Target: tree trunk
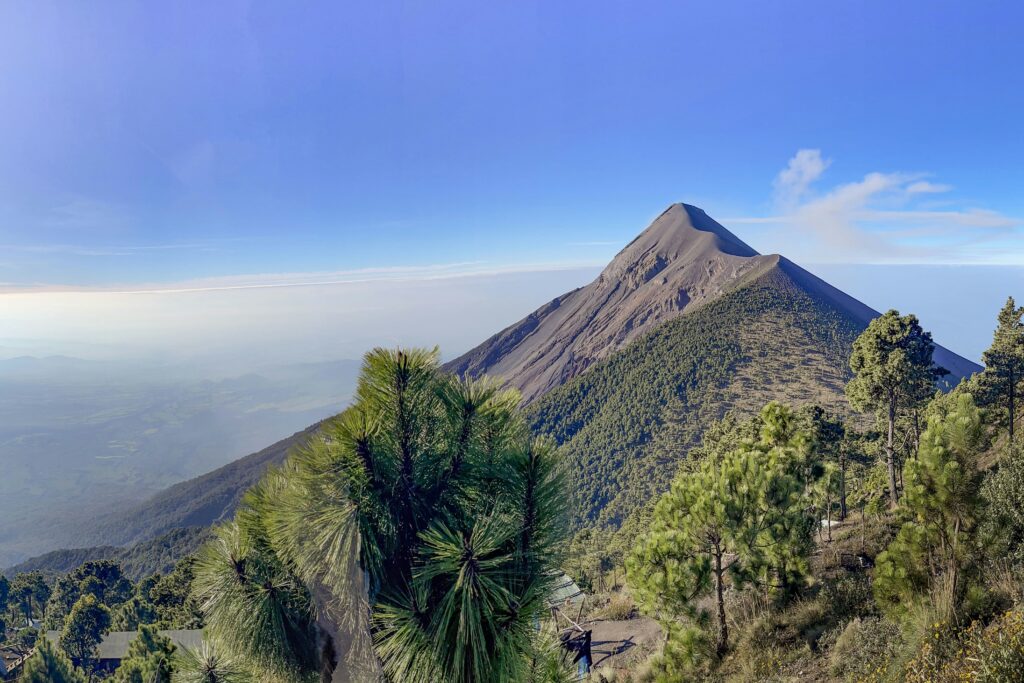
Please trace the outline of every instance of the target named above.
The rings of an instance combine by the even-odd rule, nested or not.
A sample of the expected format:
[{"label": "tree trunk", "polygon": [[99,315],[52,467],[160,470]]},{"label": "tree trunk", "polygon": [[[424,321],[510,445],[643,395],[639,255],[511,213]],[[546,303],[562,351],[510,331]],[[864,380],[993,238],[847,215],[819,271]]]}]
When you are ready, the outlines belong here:
[{"label": "tree trunk", "polygon": [[845,446],[840,446],[840,516],[839,521],[845,521],[847,516],[846,482],[845,480],[847,461],[847,455]]},{"label": "tree trunk", "polygon": [[[951,552],[949,590],[950,592],[946,608],[950,610],[955,610],[959,577],[959,564],[958,551],[959,533],[962,520],[958,517],[955,524],[951,546]],[[955,616],[951,614],[946,617],[948,618]]]},{"label": "tree trunk", "polygon": [[831,513],[832,509],[831,504],[831,498],[830,493],[827,498],[827,513],[828,535],[828,542],[831,543],[832,542],[831,521],[832,520]]},{"label": "tree trunk", "polygon": [[1015,373],[1011,370],[1010,376],[1009,399],[1009,435],[1011,447],[1014,443],[1015,435],[1015,405],[1016,393],[1015,389],[1016,381]]},{"label": "tree trunk", "polygon": [[329,634],[324,633],[319,628],[321,641],[320,650],[320,679],[321,683],[331,683],[335,669],[338,663],[333,641]]},{"label": "tree trunk", "polygon": [[715,575],[718,618],[718,634],[716,646],[716,652],[720,658],[726,652],[728,645],[728,628],[726,620],[724,597],[724,571],[722,565],[722,557],[723,553],[719,541],[714,544]]},{"label": "tree trunk", "polygon": [[921,452],[921,419],[918,413],[918,409],[913,409],[913,457],[916,458]]},{"label": "tree trunk", "polygon": [[860,511],[861,513],[861,534],[860,545],[861,553],[863,553],[865,549],[866,541],[866,510],[862,507]]},{"label": "tree trunk", "polygon": [[895,508],[898,502],[898,494],[895,469],[894,438],[896,414],[896,401],[895,392],[890,392],[888,410],[888,432],[885,450],[888,479],[890,503],[890,507]]}]

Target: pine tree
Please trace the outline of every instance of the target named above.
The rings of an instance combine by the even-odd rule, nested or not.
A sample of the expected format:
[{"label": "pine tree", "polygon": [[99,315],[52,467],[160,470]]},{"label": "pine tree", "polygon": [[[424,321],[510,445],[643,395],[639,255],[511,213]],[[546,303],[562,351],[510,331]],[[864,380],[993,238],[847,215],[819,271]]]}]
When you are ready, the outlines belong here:
[{"label": "pine tree", "polygon": [[982,392],[981,401],[982,405],[997,405],[1005,411],[1010,441],[1015,440],[1015,421],[1020,387],[1024,379],[1024,307],[1017,308],[1014,300],[1011,296],[999,313],[997,326],[991,346],[983,354],[985,369],[979,378]]},{"label": "pine tree", "polygon": [[111,618],[109,610],[92,595],[84,595],[75,603],[67,617],[59,639],[60,648],[78,665],[90,673],[94,663],[93,658],[99,645],[110,628]]},{"label": "pine tree", "polygon": [[137,595],[115,608],[112,613],[112,622],[114,630],[123,631],[131,631],[138,630],[141,626],[155,623],[159,617],[157,611],[152,603]]},{"label": "pine tree", "polygon": [[72,571],[58,578],[46,606],[45,624],[49,629],[59,630],[63,625],[65,618],[77,600],[84,594],[94,594],[98,601],[111,608],[116,607],[130,598],[133,588],[131,582],[125,577],[119,564],[109,560],[97,560],[85,562]]},{"label": "pine tree", "polygon": [[10,593],[10,584],[7,578],[2,574],[0,574],[0,614],[4,614],[7,612]]},{"label": "pine tree", "polygon": [[353,405],[305,449],[297,453],[247,494],[234,522],[220,528],[197,562],[195,586],[207,619],[207,633],[231,655],[268,674],[330,677],[336,664],[351,669],[364,662],[372,631],[372,652],[390,680],[406,682],[521,681],[535,643],[534,618],[542,612],[558,560],[566,500],[558,458],[551,442],[531,440],[517,409],[519,396],[488,381],[462,381],[440,373],[437,352],[375,350],[366,356]]},{"label": "pine tree", "polygon": [[896,421],[901,411],[918,407],[934,390],[936,379],[949,372],[935,366],[932,359],[934,347],[930,333],[923,331],[915,315],[900,316],[898,311],[891,310],[868,323],[868,328],[854,341],[850,364],[854,377],[846,386],[846,393],[854,409],[861,411],[875,411],[887,426],[885,449],[890,505],[894,507],[899,499],[896,477]]},{"label": "pine tree", "polygon": [[74,668],[70,660],[46,639],[41,639],[33,654],[26,662],[19,681],[23,683],[86,683],[86,677],[82,672]]},{"label": "pine tree", "polygon": [[806,432],[798,430],[791,410],[772,402],[760,414],[762,426],[758,441],[748,441],[716,458],[703,458],[696,471],[681,470],[668,491],[657,502],[649,531],[641,537],[627,559],[627,575],[634,594],[644,610],[660,618],[671,631],[676,616],[700,617],[695,605],[699,598],[713,592],[716,609],[716,651],[720,656],[728,647],[729,636],[724,594],[728,574],[739,582],[754,581],[786,593],[795,588],[806,575],[812,523],[806,513],[812,442]]},{"label": "pine tree", "polygon": [[22,573],[16,575],[10,585],[10,599],[22,613],[27,620],[37,616],[42,616],[43,608],[50,596],[50,589],[41,573],[35,571]]},{"label": "pine tree", "polygon": [[176,653],[174,667],[174,683],[249,683],[251,678],[240,665],[231,659],[221,654],[208,643],[204,641],[197,649],[183,648]]},{"label": "pine tree", "polygon": [[168,638],[160,635],[155,626],[142,626],[137,636],[130,644],[125,658],[116,671],[112,679],[112,683],[170,683],[172,670],[172,658],[176,648]]},{"label": "pine tree", "polygon": [[885,610],[901,612],[920,596],[941,589],[946,600],[942,603],[953,609],[964,590],[964,571],[975,550],[972,544],[979,507],[982,476],[977,467],[977,458],[983,439],[980,413],[969,394],[962,394],[957,399],[956,407],[944,416],[932,416],[923,435],[919,456],[905,464],[906,495],[900,503],[899,512],[904,521],[895,539],[877,559],[874,586],[875,598]]}]

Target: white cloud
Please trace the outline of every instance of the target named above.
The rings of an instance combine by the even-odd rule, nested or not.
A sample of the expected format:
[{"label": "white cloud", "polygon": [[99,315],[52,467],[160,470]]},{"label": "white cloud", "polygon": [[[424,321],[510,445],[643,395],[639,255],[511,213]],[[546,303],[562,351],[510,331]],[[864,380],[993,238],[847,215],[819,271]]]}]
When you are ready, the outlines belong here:
[{"label": "white cloud", "polygon": [[944,184],[937,184],[922,180],[911,184],[906,188],[907,194],[925,194],[944,193],[953,190],[952,186]]},{"label": "white cloud", "polygon": [[775,199],[779,214],[767,216],[750,216],[728,219],[723,222],[775,227],[764,237],[768,248],[808,262],[882,263],[886,262],[959,263],[992,262],[993,253],[1000,253],[1000,262],[1006,262],[1007,254],[1016,254],[1016,260],[1024,264],[1024,244],[1020,232],[1022,220],[987,209],[964,207],[936,210],[916,204],[922,197],[952,191],[952,186],[921,179],[928,174],[899,172],[873,172],[856,181],[837,185],[817,195],[813,186],[831,162],[823,159],[819,150],[801,149],[774,180]]},{"label": "white cloud", "polygon": [[818,180],[830,164],[831,160],[824,159],[819,149],[800,149],[789,161],[787,167],[780,172],[774,182],[776,202],[783,206],[789,206],[799,201],[807,192],[811,184]]}]

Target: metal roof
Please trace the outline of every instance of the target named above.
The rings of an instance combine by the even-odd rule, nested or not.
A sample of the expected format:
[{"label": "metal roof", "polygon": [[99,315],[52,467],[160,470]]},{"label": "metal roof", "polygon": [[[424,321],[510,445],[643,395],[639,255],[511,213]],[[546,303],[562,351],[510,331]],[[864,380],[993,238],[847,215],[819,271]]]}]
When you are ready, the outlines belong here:
[{"label": "metal roof", "polygon": [[550,606],[564,605],[567,601],[574,605],[578,605],[585,599],[585,595],[572,578],[568,576],[565,572],[560,572],[556,580],[555,585],[547,597],[547,601]]},{"label": "metal roof", "polygon": [[[107,633],[98,647],[95,658],[101,660],[121,660],[125,658],[130,644],[138,635],[138,631],[118,631]],[[203,630],[160,630],[159,634],[168,638],[178,648],[196,649],[203,643]],[[55,645],[59,644],[60,631],[46,631],[46,638]]]}]

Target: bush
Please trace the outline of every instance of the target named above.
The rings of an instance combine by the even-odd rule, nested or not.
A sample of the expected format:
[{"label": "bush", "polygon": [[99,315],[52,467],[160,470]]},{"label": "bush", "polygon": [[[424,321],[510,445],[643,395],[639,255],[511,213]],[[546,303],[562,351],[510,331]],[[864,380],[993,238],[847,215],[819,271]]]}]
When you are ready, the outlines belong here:
[{"label": "bush", "polygon": [[831,607],[821,600],[798,600],[783,608],[768,612],[751,621],[744,630],[741,644],[737,646],[738,651],[749,650],[755,653],[775,647],[790,649],[805,647],[813,651],[817,646],[817,642],[828,627],[832,617]]},{"label": "bush", "polygon": [[1000,683],[1019,680],[1024,667],[1024,616],[1020,611],[1013,610],[1006,612],[986,627],[978,620],[955,639],[956,648],[950,655],[942,644],[951,640],[944,624],[935,623],[934,643],[925,642],[907,668],[906,679],[909,683],[952,683],[956,681],[971,681],[975,683]]},{"label": "bush", "polygon": [[799,661],[807,661],[819,647],[819,642],[832,622],[829,606],[820,599],[803,599],[760,612],[746,623],[737,625],[738,635],[731,659],[725,664],[731,675],[727,680],[752,681],[763,681],[774,680],[781,670]]},{"label": "bush", "polygon": [[822,586],[819,597],[827,605],[834,620],[841,622],[845,622],[857,617],[874,616],[877,612],[870,583],[866,574],[854,574],[852,575],[842,575],[833,581],[829,581]]},{"label": "bush", "polygon": [[673,624],[668,626],[668,636],[662,653],[652,658],[650,662],[650,671],[646,673],[644,679],[658,683],[673,683],[678,681],[707,680],[715,661],[715,651],[714,640],[706,628],[694,625],[685,626]]},{"label": "bush", "polygon": [[632,619],[635,612],[635,606],[634,602],[630,596],[623,594],[617,594],[612,596],[610,602],[601,612],[601,616],[605,619],[618,621]]},{"label": "bush", "polygon": [[982,487],[982,495],[986,503],[981,528],[982,538],[992,557],[1007,558],[1019,564],[1024,562],[1024,448],[1016,447],[1005,455],[997,471],[987,477]]},{"label": "bush", "polygon": [[898,626],[886,620],[876,617],[856,618],[848,623],[836,640],[830,655],[830,669],[832,674],[845,680],[881,680],[886,674],[889,661],[902,645],[902,638]]}]

